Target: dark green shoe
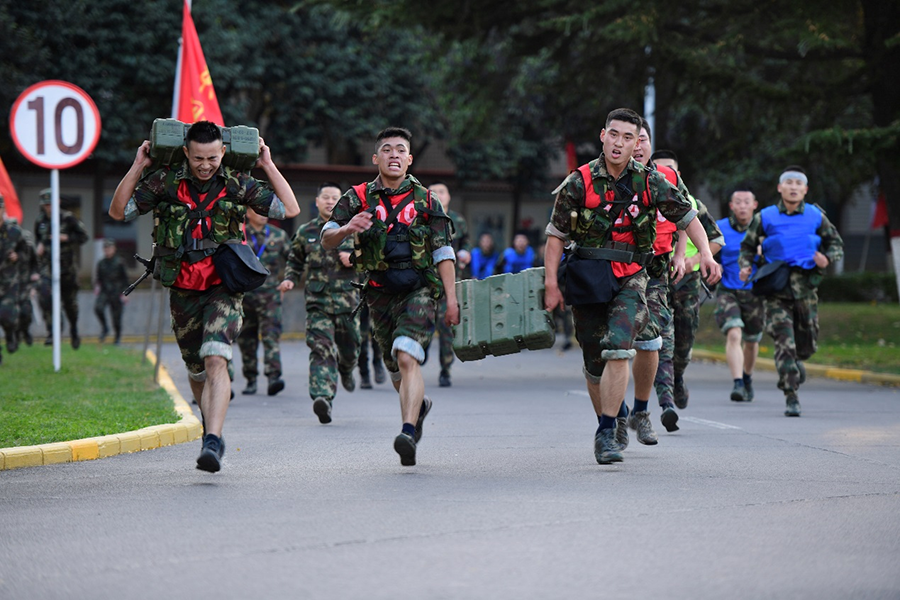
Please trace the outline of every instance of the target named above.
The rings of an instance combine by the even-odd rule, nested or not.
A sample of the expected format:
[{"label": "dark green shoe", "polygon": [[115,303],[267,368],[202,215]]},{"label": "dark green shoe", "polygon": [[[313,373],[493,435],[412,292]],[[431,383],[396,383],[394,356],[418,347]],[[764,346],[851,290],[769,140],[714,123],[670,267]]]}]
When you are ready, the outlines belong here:
[{"label": "dark green shoe", "polygon": [[616,440],[616,430],[612,428],[599,430],[596,434],[594,448],[595,458],[599,465],[610,464],[623,461],[619,443]]},{"label": "dark green shoe", "polygon": [[674,405],[680,409],[684,409],[687,407],[689,399],[689,391],[682,378],[675,378],[673,387]]},{"label": "dark green shoe", "polygon": [[749,402],[751,399],[748,394],[747,389],[745,385],[741,385],[735,384],[730,396],[730,399],[735,402]]},{"label": "dark green shoe", "polygon": [[644,445],[656,445],[658,442],[658,437],[655,431],[653,430],[648,411],[631,412],[627,418],[627,423],[628,427],[636,431],[637,440]]},{"label": "dark green shoe", "polygon": [[788,417],[799,417],[801,414],[800,404],[796,392],[790,392],[785,396],[786,406],[784,414]]},{"label": "dark green shoe", "polygon": [[329,424],[332,420],[331,414],[332,406],[330,401],[323,397],[317,397],[313,403],[313,410],[319,419],[321,424]]},{"label": "dark green shoe", "polygon": [[615,438],[620,447],[620,451],[624,451],[629,444],[629,438],[627,430],[627,417],[617,417],[616,419]]},{"label": "dark green shoe", "polygon": [[679,430],[677,423],[679,417],[676,411],[669,405],[662,408],[661,421],[667,432],[673,432]]},{"label": "dark green shoe", "polygon": [[807,375],[805,367],[802,361],[796,361],[799,372],[799,379],[798,383],[801,385],[805,383],[807,379]]}]

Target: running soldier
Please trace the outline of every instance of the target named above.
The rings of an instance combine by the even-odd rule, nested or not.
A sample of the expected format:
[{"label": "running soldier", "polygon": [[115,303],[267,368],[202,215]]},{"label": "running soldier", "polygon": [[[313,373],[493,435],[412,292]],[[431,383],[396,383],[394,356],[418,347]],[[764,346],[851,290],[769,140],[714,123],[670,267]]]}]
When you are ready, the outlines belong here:
[{"label": "running soldier", "polygon": [[[723,279],[716,291],[716,306],[714,315],[718,326],[726,337],[726,360],[734,383],[730,399],[737,402],[748,402],[753,400],[752,376],[765,323],[765,307],[763,298],[752,293],[750,282],[741,281],[738,261],[742,241],[751,222],[758,204],[753,192],[745,189],[737,189],[731,196],[729,204],[731,215],[716,222],[725,236],[726,243],[719,256],[723,267]],[[751,273],[751,279],[757,268],[754,263]]]},{"label": "running soldier", "polygon": [[[0,322],[5,334],[7,351],[12,355],[18,348],[19,295],[20,275],[20,267],[19,262],[27,252],[27,246],[21,229],[15,221],[6,219],[5,199],[0,194]],[[2,363],[2,351],[0,351],[0,363]]]},{"label": "running soldier", "polygon": [[34,319],[34,308],[32,302],[32,293],[36,288],[40,278],[39,266],[34,235],[31,231],[21,228],[26,244],[24,254],[19,257],[20,274],[19,285],[19,312],[18,339],[25,342],[30,347],[33,343],[33,338],[30,329]]},{"label": "running soldier", "polygon": [[170,288],[170,306],[173,330],[187,368],[193,396],[199,403],[204,426],[202,448],[196,467],[209,472],[219,472],[225,448],[222,432],[231,392],[228,367],[233,355],[232,345],[240,330],[242,318],[242,293],[229,291],[213,263],[213,255],[221,244],[240,242],[246,206],[278,220],[299,215],[299,208],[291,188],[272,160],[270,150],[260,137],[258,166],[269,178],[272,185],[221,164],[226,150],[219,127],[207,120],[192,124],[186,135],[185,161],[179,165],[164,167],[141,176],[154,163],[149,155],[150,141],[144,141],[138,150],[133,164],[116,189],[109,211],[113,219],[130,221],[147,212],[154,212],[154,254],[156,270],[163,286]]},{"label": "running soldier", "polygon": [[370,277],[365,291],[376,339],[385,351],[391,350],[383,359],[400,398],[402,430],[393,443],[403,466],[415,466],[417,445],[421,438],[424,421],[433,403],[425,396],[421,367],[425,359],[424,346],[433,338],[436,302],[445,293],[447,298],[446,324],[459,324],[459,309],[455,288],[455,254],[451,245],[450,221],[437,199],[407,172],[413,161],[410,131],[391,126],[378,134],[372,161],[379,168],[375,181],[355,186],[341,198],[322,234],[323,247],[334,249],[349,237],[357,238],[354,251],[357,269],[367,271]]},{"label": "running soldier", "polygon": [[242,328],[237,340],[242,358],[242,371],[247,382],[242,394],[251,395],[257,392],[257,378],[259,373],[257,355],[259,341],[262,337],[264,373],[267,379],[267,394],[272,397],[284,389],[285,383],[282,377],[282,366],[280,350],[280,338],[282,331],[282,294],[278,288],[290,248],[287,234],[283,229],[268,225],[268,218],[248,207],[245,238],[262,265],[268,269],[270,273],[263,285],[244,294],[242,304],[244,315]]},{"label": "running soldier", "polygon": [[114,334],[114,344],[119,345],[121,338],[123,308],[126,298],[122,293],[129,284],[127,275],[124,265],[116,252],[116,244],[114,239],[106,239],[103,243],[104,258],[99,261],[96,266],[94,292],[96,297],[94,311],[101,325],[101,330],[99,338],[100,343],[104,343],[109,330],[105,316],[106,306],[110,309]]},{"label": "running soldier", "polygon": [[[62,308],[69,322],[72,348],[77,349],[81,346],[77,323],[79,310],[77,295],[79,289],[77,275],[77,264],[76,255],[79,251],[79,247],[87,242],[89,237],[84,225],[73,213],[67,210],[60,210],[59,220],[60,276],[60,291]],[[51,219],[51,188],[45,188],[40,194],[40,204],[41,212],[35,223],[36,251],[40,265],[41,279],[39,286],[39,302],[48,333],[44,345],[52,345],[52,305],[51,252],[52,242]]]},{"label": "running soldier", "polygon": [[[450,219],[453,227],[453,233],[452,246],[457,258],[457,279],[464,279],[464,273],[471,260],[467,223],[462,215],[450,209],[451,196],[447,185],[442,182],[435,182],[429,188],[440,202],[444,211]],[[453,345],[453,329],[444,322],[444,316],[446,312],[446,295],[438,301],[438,308],[436,316],[436,326],[438,333],[441,370],[439,376],[439,387],[448,387],[452,385],[450,373],[451,367],[454,360]]]},{"label": "running soldier", "polygon": [[310,350],[309,365],[309,395],[313,402],[312,407],[321,424],[331,423],[338,376],[346,392],[355,391],[353,371],[357,361],[360,341],[359,328],[353,312],[359,301],[358,293],[353,284],[357,279],[357,274],[351,263],[352,239],[345,240],[337,249],[326,249],[320,239],[322,229],[329,220],[342,192],[338,184],[327,182],[319,186],[316,198],[317,217],[299,228],[293,237],[284,280],[277,288],[283,292],[292,290],[303,277],[306,308],[306,343]]},{"label": "running soldier", "polygon": [[703,274],[715,273],[716,265],[710,253],[702,227],[688,201],[658,172],[647,169],[632,159],[642,123],[641,117],[629,109],[616,109],[609,114],[600,136],[602,151],[600,157],[574,171],[557,189],[554,207],[546,232],[548,236],[545,254],[545,309],[552,310],[563,302],[557,275],[564,248],[569,247],[566,275],[566,295],[573,307],[576,337],[582,349],[587,387],[599,424],[594,440],[594,455],[599,464],[622,461],[621,447],[616,440],[617,417],[626,392],[629,374],[628,360],[634,357],[633,340],[649,319],[645,293],[648,275],[643,267],[652,260],[657,210],[681,229],[685,228],[701,249]]},{"label": "running soldier", "polygon": [[784,416],[799,417],[801,412],[797,391],[807,378],[803,362],[817,351],[818,322],[817,313],[817,288],[828,266],[843,257],[843,241],[837,230],[819,206],[804,202],[808,191],[808,177],[800,166],[789,166],[781,173],[777,189],[781,197],[776,205],[767,207],[754,216],[742,241],[739,259],[741,281],[750,281],[752,265],[760,245],[765,262],[783,261],[790,273],[788,282],[784,288],[765,297],[766,315],[766,330],[774,340],[776,369],[779,375],[778,388],[784,392],[786,406]]},{"label": "running soldier", "polygon": [[[372,389],[372,379],[378,384],[382,384],[387,380],[383,362],[382,351],[372,333],[368,307],[363,303],[359,312],[360,348],[357,364],[360,372],[360,389]],[[371,365],[372,376],[370,379],[369,358],[370,345],[371,347]],[[361,283],[365,283],[364,276]]]}]

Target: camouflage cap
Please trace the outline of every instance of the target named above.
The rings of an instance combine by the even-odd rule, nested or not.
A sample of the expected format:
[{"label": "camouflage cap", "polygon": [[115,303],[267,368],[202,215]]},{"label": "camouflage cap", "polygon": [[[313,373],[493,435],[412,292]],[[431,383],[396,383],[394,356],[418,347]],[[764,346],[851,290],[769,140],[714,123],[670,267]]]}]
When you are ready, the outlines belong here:
[{"label": "camouflage cap", "polygon": [[103,246],[104,248],[109,247],[114,247],[116,246],[116,242],[114,239],[110,238],[105,238],[103,241]]},{"label": "camouflage cap", "polygon": [[51,204],[52,188],[45,188],[39,193],[40,199],[40,205]]}]

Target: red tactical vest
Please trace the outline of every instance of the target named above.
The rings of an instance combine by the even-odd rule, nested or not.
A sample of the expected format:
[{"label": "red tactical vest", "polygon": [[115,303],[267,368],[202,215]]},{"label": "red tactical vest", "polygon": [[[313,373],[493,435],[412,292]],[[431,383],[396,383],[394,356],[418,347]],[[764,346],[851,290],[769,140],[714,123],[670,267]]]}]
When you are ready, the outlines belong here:
[{"label": "red tactical vest", "polygon": [[[602,208],[608,212],[612,209],[612,204],[615,199],[615,192],[608,188],[605,193],[605,198],[600,196],[594,188],[589,165],[585,164],[578,169],[582,176],[584,182],[585,196],[585,208],[595,209],[604,204]],[[625,243],[634,246],[636,241],[631,230],[621,231],[620,228],[625,228],[631,225],[633,215],[628,211],[632,208],[637,209],[636,204],[632,204],[621,212],[615,222],[608,238],[609,241]],[[641,264],[633,263],[611,262],[614,275],[618,278],[633,275],[642,269]],[[645,187],[642,200],[645,207],[650,205],[649,190]]]},{"label": "red tactical vest", "polygon": [[[181,269],[172,287],[190,290],[201,291],[208,289],[222,282],[213,265],[212,256],[208,256],[195,263],[182,262]],[[177,192],[177,198],[192,210],[197,208],[188,189],[188,180],[181,180]],[[204,239],[204,228],[207,232],[211,226],[211,217],[196,220],[192,226],[191,235],[194,239]],[[218,201],[226,195],[226,188],[223,188],[216,199],[209,205],[208,209],[215,205]],[[207,194],[199,194],[200,201],[205,200]]]},{"label": "red tactical vest", "polygon": [[[670,253],[673,249],[673,236],[677,228],[675,224],[667,219],[657,210],[656,238],[653,245],[654,254],[658,256]],[[671,185],[677,189],[678,185],[678,177],[675,171],[669,167],[665,166],[657,166],[657,170],[664,175]]]}]

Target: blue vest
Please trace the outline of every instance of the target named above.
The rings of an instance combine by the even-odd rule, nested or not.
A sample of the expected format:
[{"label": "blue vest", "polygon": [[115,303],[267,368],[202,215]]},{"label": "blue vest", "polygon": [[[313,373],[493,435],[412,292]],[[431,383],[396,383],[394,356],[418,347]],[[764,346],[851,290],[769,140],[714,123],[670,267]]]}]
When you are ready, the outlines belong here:
[{"label": "blue vest", "polygon": [[[741,242],[746,234],[746,230],[742,232],[734,229],[728,217],[715,221],[725,237],[725,245],[718,254],[723,267],[722,285],[728,289],[750,289],[752,283],[741,281],[739,277],[740,268],[738,262]],[[755,274],[757,267],[753,263],[751,275]]]},{"label": "blue vest", "polygon": [[769,206],[761,211],[762,234],[766,237],[761,246],[767,261],[784,260],[791,266],[810,270],[815,267],[814,255],[821,245],[821,237],[815,233],[821,225],[823,216],[821,210],[810,204],[806,204],[803,213],[786,214],[780,212],[777,206]]},{"label": "blue vest", "polygon": [[529,246],[523,255],[519,255],[514,248],[510,247],[505,250],[503,256],[505,265],[504,273],[518,273],[525,269],[532,267],[534,262],[534,250]]}]

